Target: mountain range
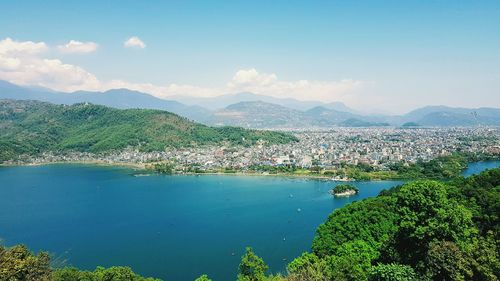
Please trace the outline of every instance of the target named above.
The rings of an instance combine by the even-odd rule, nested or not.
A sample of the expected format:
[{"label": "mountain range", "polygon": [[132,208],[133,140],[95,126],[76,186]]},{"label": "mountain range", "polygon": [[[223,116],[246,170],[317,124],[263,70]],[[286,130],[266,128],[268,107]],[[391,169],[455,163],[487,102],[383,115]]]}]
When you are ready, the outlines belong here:
[{"label": "mountain range", "polygon": [[317,106],[322,106],[331,109],[347,112],[355,113],[358,112],[348,107],[341,102],[324,103],[317,101],[302,101],[291,98],[278,98],[270,96],[256,94],[248,92],[239,92],[241,93],[230,94],[207,98],[208,97],[178,96],[171,96],[172,99],[188,105],[195,105],[202,106],[208,109],[215,110],[226,108],[227,106],[244,101],[247,102],[257,101],[279,105],[293,109],[303,111],[310,109]]},{"label": "mountain range", "polygon": [[31,88],[23,87],[4,81],[0,81],[0,99],[31,100],[35,100],[48,102],[56,104],[72,104],[86,102],[107,106],[119,109],[141,108],[146,109],[155,109],[168,111],[185,117],[194,120],[199,120],[212,113],[210,111],[198,106],[188,106],[176,101],[160,99],[148,94],[136,91],[125,89],[115,89],[103,92],[78,91],[70,93],[63,93],[41,88]]},{"label": "mountain range", "polygon": [[57,92],[48,89],[23,87],[4,81],[0,81],[0,99],[31,100],[36,100],[59,104],[72,104],[86,102],[122,109],[139,108],[165,110],[207,125],[214,125],[218,126],[227,125],[249,128],[314,128],[349,127],[394,126],[407,125],[433,127],[486,125],[487,126],[500,126],[500,108],[458,108],[443,106],[428,106],[416,109],[404,115],[367,115],[350,108],[341,102],[325,103],[317,101],[301,101],[290,98],[278,98],[246,92],[224,95],[208,98],[185,96],[170,96],[171,100],[161,99],[145,93],[124,89],[116,89],[100,92],[79,91],[70,93]]}]

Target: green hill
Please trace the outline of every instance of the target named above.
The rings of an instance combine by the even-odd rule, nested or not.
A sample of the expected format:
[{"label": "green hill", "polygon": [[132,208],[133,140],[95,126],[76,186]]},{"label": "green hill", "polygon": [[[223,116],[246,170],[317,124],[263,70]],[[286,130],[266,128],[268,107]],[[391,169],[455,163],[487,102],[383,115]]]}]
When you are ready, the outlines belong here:
[{"label": "green hill", "polygon": [[104,152],[123,149],[129,147],[135,147],[142,151],[162,151],[167,147],[181,147],[228,143],[232,145],[251,145],[261,140],[270,144],[296,142],[296,138],[288,134],[268,131],[247,130],[234,127],[210,127],[192,122],[187,119],[166,111],[143,109],[129,109],[121,110],[92,104],[58,105],[35,101],[24,101],[0,100],[0,161],[11,159],[17,155],[26,153],[34,154],[46,151],[69,151]]}]

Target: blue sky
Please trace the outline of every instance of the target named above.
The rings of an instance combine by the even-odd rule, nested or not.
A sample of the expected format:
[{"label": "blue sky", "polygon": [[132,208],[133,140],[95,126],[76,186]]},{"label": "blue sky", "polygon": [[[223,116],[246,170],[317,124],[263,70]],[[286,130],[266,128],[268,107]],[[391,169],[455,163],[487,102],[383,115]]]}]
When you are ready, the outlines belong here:
[{"label": "blue sky", "polygon": [[[64,74],[32,78],[2,75],[0,63],[0,78],[23,84],[34,84],[68,91],[83,88],[101,89],[121,85],[146,91],[163,98],[172,95],[214,95],[243,90],[248,90],[264,94],[302,99],[341,100],[354,107],[375,111],[401,112],[427,104],[445,104],[455,106],[500,106],[500,1],[409,1],[0,1],[0,40],[8,38],[19,44],[26,41],[46,43],[47,49],[39,58],[58,60],[86,71],[99,81],[92,84],[79,82],[70,77],[75,83],[69,86],[56,80],[64,80]],[[84,54],[58,52],[57,47],[71,40],[97,43],[97,50]],[[146,44],[145,48],[125,48],[123,43],[132,36],[136,36]]]}]

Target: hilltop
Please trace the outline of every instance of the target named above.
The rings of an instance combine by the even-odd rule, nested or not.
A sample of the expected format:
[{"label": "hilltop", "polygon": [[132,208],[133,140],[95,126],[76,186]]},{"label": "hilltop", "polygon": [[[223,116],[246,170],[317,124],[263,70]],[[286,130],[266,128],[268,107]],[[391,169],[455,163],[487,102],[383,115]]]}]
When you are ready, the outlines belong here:
[{"label": "hilltop", "polygon": [[181,147],[218,144],[242,145],[246,146],[254,144],[259,140],[272,144],[296,141],[295,137],[285,133],[250,130],[234,127],[211,127],[196,123],[172,113],[165,111],[146,109],[116,109],[104,106],[85,103],[70,105],[56,105],[48,103],[35,101],[24,101],[0,100],[0,127],[2,131],[0,138],[0,160],[7,160],[21,154],[35,154],[43,152],[54,151],[108,152],[132,147],[144,151],[162,151],[169,147]]}]

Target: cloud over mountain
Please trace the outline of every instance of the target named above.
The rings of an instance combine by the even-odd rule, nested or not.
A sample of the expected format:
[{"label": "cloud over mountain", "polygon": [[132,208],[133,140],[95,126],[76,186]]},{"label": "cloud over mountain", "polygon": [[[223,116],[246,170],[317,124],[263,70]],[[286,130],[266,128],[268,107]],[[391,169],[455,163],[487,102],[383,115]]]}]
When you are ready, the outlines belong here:
[{"label": "cloud over mountain", "polygon": [[[61,91],[69,92],[78,90],[101,91],[118,88],[126,88],[152,94],[157,97],[164,98],[175,95],[206,97],[213,97],[229,93],[242,92],[246,91],[269,96],[294,98],[300,100],[310,100],[335,101],[342,100],[365,86],[365,82],[349,79],[334,81],[316,81],[304,80],[292,81],[280,80],[275,73],[260,73],[254,68],[238,70],[229,82],[219,87],[207,87],[185,84],[156,85],[149,83],[134,83],[119,79],[104,81],[99,79],[92,73],[79,66],[66,63],[55,57],[53,53],[45,42],[17,41],[9,38],[0,41],[0,79],[9,81],[13,83],[28,86],[39,86]],[[99,46],[93,42],[82,42],[71,40],[67,44],[56,46],[59,51],[65,53],[89,53],[95,51]],[[125,42],[125,46],[142,48],[146,45],[137,37],[132,37]]]},{"label": "cloud over mountain", "polygon": [[230,92],[251,92],[269,96],[286,98],[287,97],[295,98],[301,100],[310,100],[337,101],[347,94],[358,90],[364,86],[366,82],[349,79],[345,79],[338,81],[313,81],[307,80],[289,81],[279,80],[276,74],[259,73],[255,68],[242,70],[237,71],[232,80],[227,86]]},{"label": "cloud over mountain", "polygon": [[0,41],[0,79],[6,80],[20,85],[37,86],[45,87],[57,90],[68,91],[72,91],[80,89],[98,89],[100,86],[99,80],[92,74],[80,67],[73,65],[64,63],[60,60],[55,58],[49,58],[46,54],[49,49],[46,43],[42,42],[22,41],[16,41],[9,38]]}]

